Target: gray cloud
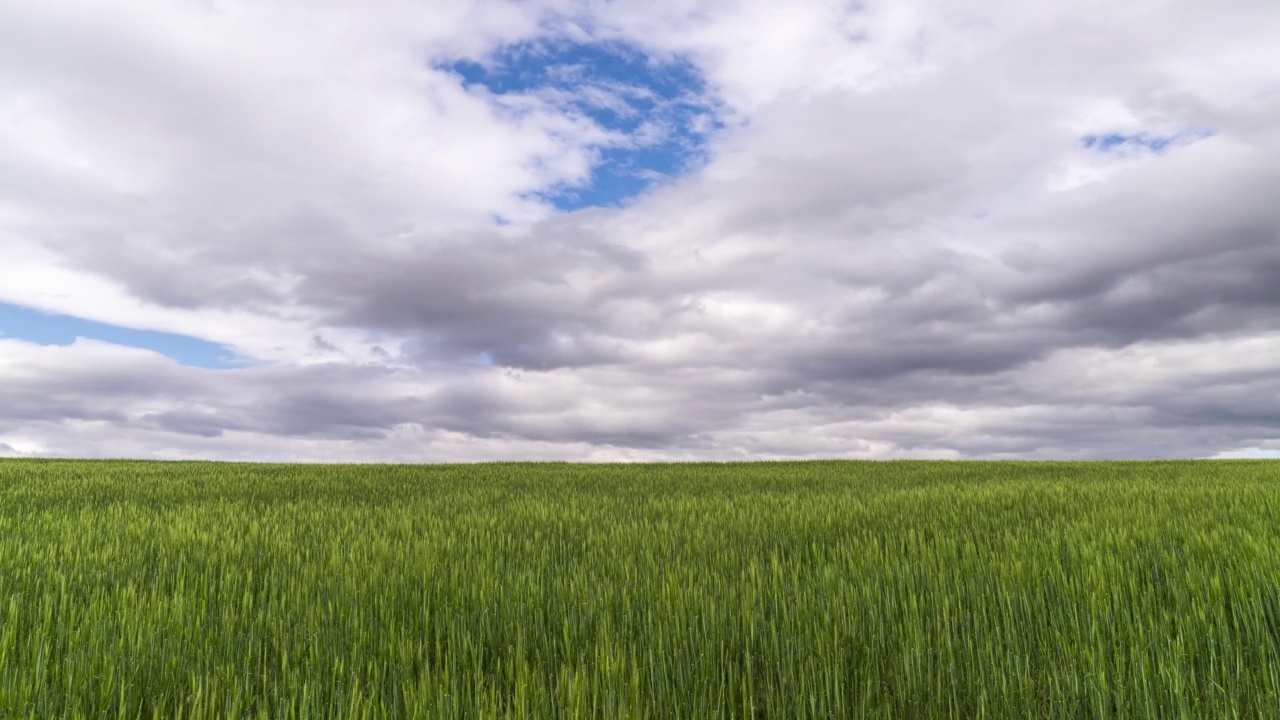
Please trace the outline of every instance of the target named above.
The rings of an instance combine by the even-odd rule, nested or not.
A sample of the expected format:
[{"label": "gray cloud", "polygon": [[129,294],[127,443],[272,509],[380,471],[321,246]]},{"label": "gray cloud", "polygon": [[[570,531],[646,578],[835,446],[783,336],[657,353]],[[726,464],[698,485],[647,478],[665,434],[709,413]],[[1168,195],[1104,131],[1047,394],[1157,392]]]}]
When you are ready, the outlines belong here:
[{"label": "gray cloud", "polygon": [[[966,23],[922,1],[902,19],[875,3],[860,15],[869,33],[833,36],[825,15],[800,24],[814,35],[781,43],[776,77],[734,74],[735,42],[748,26],[673,13],[667,27],[650,26],[628,2],[600,11],[599,30],[698,59],[732,120],[713,141],[709,165],[623,207],[554,215],[527,196],[574,173],[591,129],[545,105],[522,126],[428,69],[414,75],[398,54],[354,41],[351,49],[386,63],[383,72],[296,96],[298,110],[263,93],[289,86],[161,43],[130,45],[122,28],[107,37],[7,51],[42,62],[1,76],[0,94],[48,80],[54,119],[75,112],[107,123],[94,132],[67,118],[69,137],[104,138],[120,153],[81,173],[29,155],[0,181],[0,202],[28,213],[5,231],[70,270],[104,281],[150,311],[295,325],[304,345],[329,360],[273,358],[233,372],[183,368],[154,355],[89,344],[47,349],[2,340],[10,359],[0,362],[0,441],[47,452],[303,458],[711,458],[836,456],[1153,457],[1199,455],[1272,444],[1280,437],[1280,213],[1273,199],[1280,188],[1280,104],[1263,68],[1280,71],[1280,57],[1264,39],[1280,16],[1269,4],[1237,2],[1237,19],[1208,19],[1188,3],[1169,1],[1144,10],[1068,14],[1065,4],[1005,16],[995,4],[965,2]],[[1082,147],[1082,135],[1147,132],[1170,136],[1205,127],[1211,136],[1118,156]],[[445,141],[418,146],[413,135],[435,128],[477,160],[448,160]],[[398,108],[411,118],[382,144],[377,123]],[[158,153],[151,166],[126,156],[131,148]],[[526,219],[497,228],[487,216],[505,213]],[[418,103],[408,88],[437,96],[434,110]],[[368,111],[336,104],[348,95],[371,102]],[[1253,71],[1240,70],[1239,48],[1249,48]],[[539,27],[513,21],[503,38]],[[187,62],[152,68],[171,53]],[[921,27],[898,38],[895,23]]]}]

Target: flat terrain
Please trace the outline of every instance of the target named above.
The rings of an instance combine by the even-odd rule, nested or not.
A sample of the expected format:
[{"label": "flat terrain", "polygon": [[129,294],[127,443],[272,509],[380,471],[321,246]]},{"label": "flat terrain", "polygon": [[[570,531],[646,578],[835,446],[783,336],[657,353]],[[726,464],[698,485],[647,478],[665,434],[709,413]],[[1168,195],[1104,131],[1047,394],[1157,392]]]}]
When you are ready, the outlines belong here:
[{"label": "flat terrain", "polygon": [[323,466],[0,460],[0,717],[697,718],[1280,718],[1280,461],[1224,461],[1111,463],[843,462],[658,465],[501,464],[450,466]]}]

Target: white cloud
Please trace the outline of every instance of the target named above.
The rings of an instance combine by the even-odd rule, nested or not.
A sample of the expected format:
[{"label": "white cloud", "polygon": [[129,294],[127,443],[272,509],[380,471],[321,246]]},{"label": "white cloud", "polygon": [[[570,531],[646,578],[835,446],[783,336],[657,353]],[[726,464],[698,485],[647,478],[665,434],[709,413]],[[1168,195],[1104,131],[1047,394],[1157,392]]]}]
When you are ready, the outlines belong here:
[{"label": "white cloud", "polygon": [[[1038,3],[1011,8],[988,0],[794,4],[697,1],[383,3],[357,7],[336,3],[8,3],[0,17],[0,300],[126,325],[200,335],[261,362],[234,372],[185,369],[156,354],[85,342],[53,349],[0,338],[0,440],[10,453],[297,459],[653,459],[827,456],[1046,457],[1213,455],[1280,439],[1279,393],[1280,213],[1273,200],[1280,185],[1280,10],[1265,2]],[[434,66],[549,33],[618,39],[695,62],[728,123],[711,138],[708,165],[620,209],[559,214],[529,194],[585,178],[605,131],[545,93],[497,98]],[[1083,134],[1172,134],[1211,129],[1214,136],[1157,153],[1103,154],[1081,147]]]}]

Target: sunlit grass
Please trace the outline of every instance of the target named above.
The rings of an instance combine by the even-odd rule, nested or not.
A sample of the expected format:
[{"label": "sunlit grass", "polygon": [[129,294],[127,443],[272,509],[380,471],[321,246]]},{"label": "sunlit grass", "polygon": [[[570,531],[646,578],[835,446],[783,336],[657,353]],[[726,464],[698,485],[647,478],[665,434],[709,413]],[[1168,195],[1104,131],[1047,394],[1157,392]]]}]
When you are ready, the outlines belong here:
[{"label": "sunlit grass", "polygon": [[116,462],[0,461],[0,717],[697,718],[1280,718],[1280,462],[1024,463],[847,462],[660,465],[313,466]]}]

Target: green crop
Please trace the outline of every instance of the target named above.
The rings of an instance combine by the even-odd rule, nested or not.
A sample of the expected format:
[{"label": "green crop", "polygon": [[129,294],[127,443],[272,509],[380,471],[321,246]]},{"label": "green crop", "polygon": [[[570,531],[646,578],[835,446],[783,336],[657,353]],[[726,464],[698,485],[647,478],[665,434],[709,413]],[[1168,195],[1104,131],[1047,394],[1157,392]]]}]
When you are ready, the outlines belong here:
[{"label": "green crop", "polygon": [[11,718],[966,718],[1280,718],[1280,463],[1264,461],[1091,463],[863,462],[614,465],[512,464],[433,466],[325,466],[0,460],[0,717]]}]

